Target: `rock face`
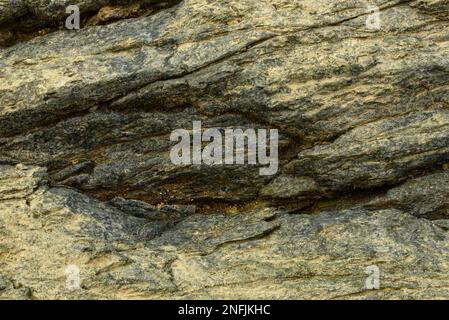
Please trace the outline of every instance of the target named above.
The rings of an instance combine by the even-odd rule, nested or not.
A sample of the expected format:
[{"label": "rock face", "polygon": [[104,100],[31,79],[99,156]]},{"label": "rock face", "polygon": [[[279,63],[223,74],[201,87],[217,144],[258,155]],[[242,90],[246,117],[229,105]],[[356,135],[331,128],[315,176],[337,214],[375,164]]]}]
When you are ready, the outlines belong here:
[{"label": "rock face", "polygon": [[[449,298],[449,276],[449,197],[448,177],[449,135],[449,2],[445,0],[395,1],[368,1],[256,0],[210,2],[205,0],[161,1],[78,1],[84,27],[80,30],[63,30],[67,1],[0,1],[0,37],[15,37],[0,53],[0,297],[25,299],[116,298],[219,298],[328,299]],[[192,130],[193,121],[201,121],[203,128],[277,129],[279,133],[279,169],[275,176],[261,176],[256,165],[174,165],[170,159],[171,133],[178,129]]]},{"label": "rock face", "polygon": [[[76,298],[153,299],[178,298],[306,298],[445,298],[448,294],[449,225],[446,220],[422,220],[396,208],[368,210],[363,208],[324,210],[317,215],[303,214],[292,214],[273,208],[258,209],[231,215],[217,214],[206,215],[192,214],[171,228],[153,219],[136,217],[68,188],[47,186],[43,168],[19,166],[2,166],[3,199],[0,203],[2,215],[0,227],[0,252],[3,287],[0,294],[4,298],[72,299]],[[379,265],[381,286],[378,290],[366,290],[367,269]],[[80,282],[78,288],[67,287],[67,269],[72,266],[79,268]]]}]

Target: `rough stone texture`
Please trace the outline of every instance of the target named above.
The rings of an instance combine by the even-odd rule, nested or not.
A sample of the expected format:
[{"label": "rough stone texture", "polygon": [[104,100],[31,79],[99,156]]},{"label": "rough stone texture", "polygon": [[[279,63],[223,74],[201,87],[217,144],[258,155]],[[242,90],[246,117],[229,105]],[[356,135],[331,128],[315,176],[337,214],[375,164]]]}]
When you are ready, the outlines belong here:
[{"label": "rough stone texture", "polygon": [[28,0],[0,0],[0,48],[10,46],[20,42],[28,40],[39,35],[43,35],[56,30],[62,30],[65,25],[65,20],[70,17],[73,12],[73,7],[69,8],[69,6],[77,6],[80,14],[80,25],[84,27],[105,24],[122,19],[137,17],[147,16],[159,10],[170,7],[180,2],[180,0],[141,0],[137,1],[133,0]]},{"label": "rough stone texture", "polygon": [[366,205],[369,207],[379,207],[398,206],[410,213],[418,217],[422,217],[432,219],[447,219],[449,214],[449,172],[446,171],[434,174],[410,180],[399,186],[388,191],[385,196],[376,197]]},{"label": "rough stone texture", "polygon": [[[16,197],[0,201],[2,217],[0,224],[0,261],[2,285],[0,297],[41,299],[64,298],[164,299],[169,298],[352,298],[445,298],[449,293],[448,265],[449,251],[449,233],[437,223],[420,219],[396,209],[366,210],[362,209],[325,211],[317,215],[291,215],[272,208],[261,209],[232,215],[192,215],[154,239],[155,222],[132,217],[114,208],[67,188],[49,188],[44,182],[41,169],[18,166],[2,168],[9,173],[8,177],[22,176],[22,186],[35,192],[25,193],[12,187],[7,191]],[[381,271],[381,290],[372,291],[365,288],[366,267],[377,264]],[[76,265],[80,267],[81,287],[77,290],[66,289],[66,267]]]},{"label": "rough stone texture", "polygon": [[[119,4],[124,5],[132,3],[132,0],[81,0],[77,1],[69,0],[59,0],[55,1],[47,0],[0,0],[0,25],[7,23],[12,23],[18,19],[28,15],[32,17],[37,22],[44,24],[59,22],[64,20],[69,14],[66,13],[66,8],[71,5],[75,5],[79,7],[81,13],[91,12],[100,9],[105,6]],[[168,0],[163,1],[159,0],[145,0],[138,3],[152,5],[164,3],[174,3],[178,1]]]},{"label": "rough stone texture", "polygon": [[[55,25],[45,34],[0,50],[0,298],[311,298],[449,298],[448,218],[449,94],[449,2],[445,0],[394,1],[230,0],[221,2],[202,0],[129,2],[163,7],[134,19],[104,6],[123,4],[116,1],[79,1],[83,14],[98,13],[79,31],[60,30],[66,1],[0,1],[0,37],[12,37],[19,27],[11,19],[31,20],[42,26]],[[169,159],[171,131],[180,128],[191,130],[194,120],[201,120],[204,128],[278,128],[280,135],[280,171],[274,176],[260,176],[258,166],[175,166]],[[72,265],[80,267],[82,286],[77,291],[66,288],[66,268]],[[365,284],[368,266],[377,266],[381,272],[380,290],[367,290]],[[380,6],[381,27],[378,31],[366,27],[369,5]]]}]

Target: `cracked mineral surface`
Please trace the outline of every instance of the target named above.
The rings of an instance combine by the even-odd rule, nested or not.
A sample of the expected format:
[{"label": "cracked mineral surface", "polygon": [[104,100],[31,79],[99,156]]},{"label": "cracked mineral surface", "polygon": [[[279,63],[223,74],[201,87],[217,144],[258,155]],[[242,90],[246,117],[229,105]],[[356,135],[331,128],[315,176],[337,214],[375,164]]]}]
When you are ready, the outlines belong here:
[{"label": "cracked mineral surface", "polygon": [[[258,0],[94,1],[0,0],[0,299],[449,299],[449,0]],[[191,130],[193,121],[201,121],[203,128],[277,129],[279,133],[278,172],[272,176],[261,176],[255,165],[175,165],[170,157],[172,131],[179,129]],[[79,6],[81,29],[68,31],[64,26],[67,5]],[[75,286],[67,285],[68,271],[76,269],[79,277]],[[377,286],[369,287],[369,270],[378,270]],[[374,17],[368,8],[379,9]],[[376,28],[369,23],[378,18]]]}]

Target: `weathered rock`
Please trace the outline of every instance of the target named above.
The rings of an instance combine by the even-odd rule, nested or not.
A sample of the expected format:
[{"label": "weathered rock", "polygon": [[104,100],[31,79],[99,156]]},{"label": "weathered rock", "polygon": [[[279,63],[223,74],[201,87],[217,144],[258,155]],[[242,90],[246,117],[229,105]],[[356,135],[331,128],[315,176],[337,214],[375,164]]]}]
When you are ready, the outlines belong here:
[{"label": "weathered rock", "polygon": [[6,200],[29,196],[39,187],[39,183],[46,175],[44,169],[35,167],[29,168],[19,164],[17,167],[5,166],[0,166],[0,200]]},{"label": "weathered rock", "polygon": [[[66,7],[75,5],[79,7],[81,13],[92,12],[98,10],[103,7],[110,4],[119,4],[124,5],[132,3],[132,0],[81,0],[77,1],[67,0],[50,1],[46,0],[0,0],[0,25],[8,22],[10,23],[23,17],[28,14],[37,22],[41,23],[42,25],[56,23],[66,19],[69,14],[66,11]],[[150,5],[165,3],[165,4],[174,3],[178,1],[168,0],[144,0],[139,2],[143,4],[152,4]]]},{"label": "weathered rock", "polygon": [[422,217],[430,219],[447,219],[449,215],[449,172],[445,171],[444,172],[433,174],[410,180],[399,186],[391,189],[384,195],[374,199],[366,205],[373,207],[395,207],[400,208],[418,217]]},{"label": "weathered rock", "polygon": [[437,167],[446,162],[449,155],[449,137],[448,133],[449,113],[444,110],[439,111],[422,112],[386,120],[381,120],[353,129],[330,144],[299,152],[298,159],[289,164],[289,169],[298,174],[312,177],[325,187],[337,191],[355,188],[362,189],[368,189],[402,181],[412,175],[433,167]]},{"label": "weathered rock", "polygon": [[[86,27],[78,31],[58,30],[64,21],[66,1],[0,0],[0,41],[17,43],[0,51],[0,298],[443,298],[448,298],[447,169],[449,153],[449,94],[449,4],[447,0],[391,1],[232,0],[217,2],[202,0],[162,1],[78,1]],[[256,165],[174,165],[170,160],[170,133],[176,129],[192,130],[192,121],[202,121],[202,128],[259,128],[279,130],[279,170],[275,176],[261,176]],[[118,5],[160,5],[164,8],[142,14],[103,6]],[[371,291],[366,288],[367,269],[381,270],[380,290]],[[378,5],[381,25],[373,29],[368,24],[370,6]],[[79,270],[81,285],[73,289],[65,281]],[[23,38],[16,36],[23,23],[30,23],[32,33]]]},{"label": "weathered rock", "polygon": [[306,198],[314,194],[319,195],[321,192],[318,185],[312,178],[304,177],[298,177],[286,175],[280,175],[268,184],[261,189],[260,194],[263,197],[275,199],[289,199],[294,198],[299,199],[302,197]]},{"label": "weathered rock", "polygon": [[113,22],[122,19],[148,16],[160,10],[176,5],[181,0],[141,0],[137,1],[131,0],[78,0],[80,1],[64,0],[53,1],[45,0],[0,0],[0,48],[12,46],[17,43],[29,40],[35,37],[44,35],[62,29],[66,26],[66,21],[71,25],[74,21],[74,14],[79,14],[79,19],[75,20],[80,23],[76,28],[81,27],[101,25]]},{"label": "weathered rock", "polygon": [[[284,6],[282,1],[268,5],[262,2],[244,1],[236,8],[227,4],[208,5],[202,0],[190,0],[151,16],[76,32],[57,32],[1,51],[0,117],[1,155],[22,163],[45,165],[52,172],[66,168],[72,162],[92,161],[94,165],[90,171],[69,177],[65,183],[105,198],[121,195],[147,201],[154,204],[168,200],[186,202],[208,199],[235,201],[253,200],[269,180],[257,177],[257,171],[235,168],[172,168],[168,158],[168,134],[174,128],[189,128],[193,119],[207,121],[207,126],[273,126],[279,128],[289,149],[281,153],[281,163],[287,163],[296,149],[300,157],[285,169],[295,176],[313,178],[323,190],[341,192],[356,188],[372,188],[407,179],[409,175],[437,166],[447,157],[445,136],[448,70],[445,20],[433,10],[448,5],[444,2],[416,6],[414,2],[392,1],[382,6],[382,29],[376,32],[366,29],[366,2],[323,5],[310,1]],[[379,139],[368,143],[367,136]],[[308,150],[311,144],[319,145]]]},{"label": "weathered rock", "polygon": [[[290,215],[269,208],[233,215],[192,215],[161,236],[148,241],[148,237],[153,231],[156,222],[132,217],[70,189],[44,187],[25,197],[19,189],[16,199],[1,200],[0,241],[0,297],[44,299],[55,298],[144,298],[148,299],[163,298],[328,298],[368,299],[379,298],[445,298],[448,294],[448,231],[430,221],[419,219],[395,209],[381,210],[350,210],[323,212],[318,215]],[[366,286],[367,271],[374,266],[380,269],[380,290],[368,290]],[[71,269],[79,271],[79,287],[67,287]],[[27,173],[37,168],[17,169],[9,168],[11,175]],[[37,178],[24,184],[32,186],[40,182]]]},{"label": "weathered rock", "polygon": [[195,213],[197,207],[193,206],[173,205],[152,206],[143,201],[133,200],[128,200],[123,198],[117,197],[109,201],[109,204],[120,209],[122,211],[130,214],[137,217],[144,218],[151,220],[162,221],[175,223],[180,221],[187,216]]},{"label": "weathered rock", "polygon": [[27,11],[27,6],[25,1],[21,1],[1,0],[0,3],[0,24],[2,24],[6,22],[10,22],[11,20],[16,19],[26,14],[28,10]]}]

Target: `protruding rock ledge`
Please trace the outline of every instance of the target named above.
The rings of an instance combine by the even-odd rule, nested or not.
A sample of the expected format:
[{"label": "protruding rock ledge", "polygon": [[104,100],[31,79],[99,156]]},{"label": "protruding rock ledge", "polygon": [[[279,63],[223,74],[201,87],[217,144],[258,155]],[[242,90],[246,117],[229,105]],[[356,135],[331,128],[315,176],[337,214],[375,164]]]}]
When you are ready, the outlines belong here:
[{"label": "protruding rock ledge", "polygon": [[[171,229],[154,238],[158,222],[133,217],[70,189],[41,187],[29,196],[12,185],[0,191],[0,297],[26,299],[106,298],[125,299],[134,298],[157,299],[163,298],[278,299],[332,299],[336,298],[359,299],[397,299],[402,298],[421,299],[444,298],[449,295],[448,287],[449,232],[444,224],[416,218],[409,214],[395,209],[358,209],[322,212],[314,215],[290,215],[278,210],[267,208],[231,215],[191,215]],[[38,168],[11,168],[2,168],[4,177],[30,176],[29,172],[40,172]],[[372,290],[365,285],[372,268],[379,271],[380,289]],[[67,287],[68,270],[79,270],[79,287]],[[35,181],[17,181],[24,186],[35,186]],[[5,199],[4,194],[16,195]]]}]

